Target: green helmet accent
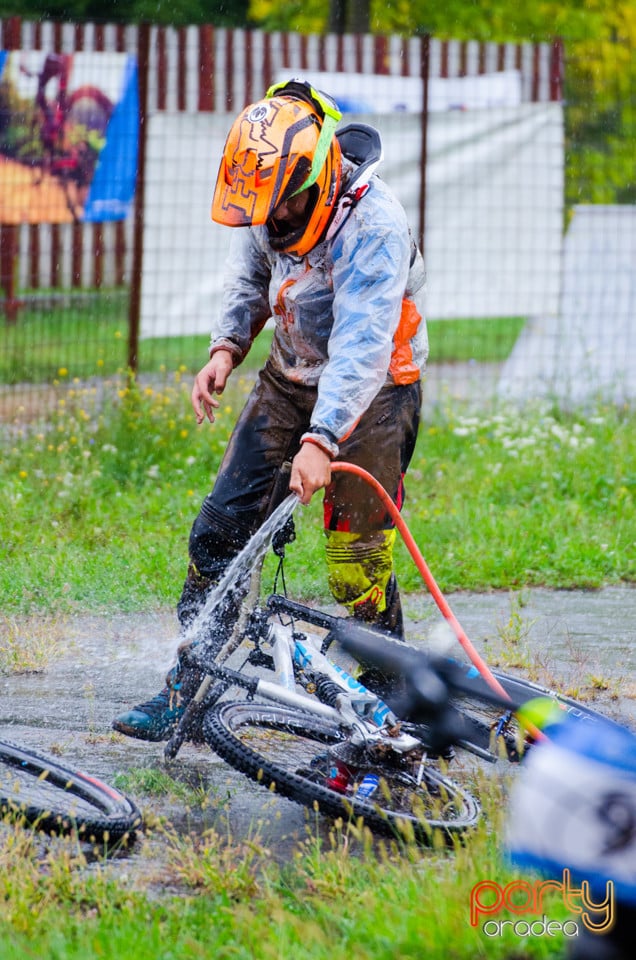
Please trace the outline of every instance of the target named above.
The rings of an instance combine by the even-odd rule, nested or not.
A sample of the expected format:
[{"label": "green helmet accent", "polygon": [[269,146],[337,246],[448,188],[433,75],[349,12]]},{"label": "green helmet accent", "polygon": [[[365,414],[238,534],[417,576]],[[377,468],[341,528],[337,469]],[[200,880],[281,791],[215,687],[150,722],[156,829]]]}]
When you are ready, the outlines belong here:
[{"label": "green helmet accent", "polygon": [[288,96],[305,100],[314,106],[322,121],[319,136],[308,177],[303,183],[291,196],[294,196],[314,184],[319,176],[326,161],[330,146],[338,123],[342,119],[342,114],[332,99],[328,95],[317,90],[307,82],[300,79],[293,79],[275,84],[269,87],[266,93],[266,100],[276,96]]}]

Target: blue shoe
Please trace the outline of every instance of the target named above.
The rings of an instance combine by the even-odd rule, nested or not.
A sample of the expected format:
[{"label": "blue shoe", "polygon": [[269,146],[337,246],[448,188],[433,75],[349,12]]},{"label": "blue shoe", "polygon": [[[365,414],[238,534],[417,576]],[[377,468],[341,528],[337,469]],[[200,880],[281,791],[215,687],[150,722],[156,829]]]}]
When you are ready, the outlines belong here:
[{"label": "blue shoe", "polygon": [[177,698],[174,691],[166,687],[157,695],[147,702],[138,705],[128,712],[121,714],[112,721],[113,729],[128,736],[143,740],[157,742],[169,739],[174,728],[183,714],[186,705],[182,702],[177,705]]}]

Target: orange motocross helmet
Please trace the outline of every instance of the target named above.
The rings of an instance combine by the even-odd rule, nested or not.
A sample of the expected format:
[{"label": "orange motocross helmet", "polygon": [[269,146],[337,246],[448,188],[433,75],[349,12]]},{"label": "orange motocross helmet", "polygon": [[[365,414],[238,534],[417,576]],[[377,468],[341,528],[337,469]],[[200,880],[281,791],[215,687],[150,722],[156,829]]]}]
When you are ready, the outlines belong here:
[{"label": "orange motocross helmet", "polygon": [[[332,100],[303,81],[292,80],[270,87],[265,98],[245,108],[235,121],[227,138],[217,178],[212,205],[212,220],[230,226],[269,225],[270,243],[273,249],[300,257],[310,251],[320,240],[332,215],[340,184],[342,156],[334,131],[341,115]],[[271,217],[278,206],[306,188],[310,191],[304,224],[282,236],[273,228]]]}]

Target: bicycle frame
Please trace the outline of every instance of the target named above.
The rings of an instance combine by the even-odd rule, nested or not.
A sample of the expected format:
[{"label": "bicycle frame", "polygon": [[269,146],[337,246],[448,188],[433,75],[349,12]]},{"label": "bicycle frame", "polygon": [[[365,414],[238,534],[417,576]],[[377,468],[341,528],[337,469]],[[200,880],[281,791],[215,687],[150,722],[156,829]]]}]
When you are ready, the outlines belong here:
[{"label": "bicycle frame", "polygon": [[[234,683],[267,699],[350,725],[356,717],[351,701],[364,696],[356,680],[324,658],[327,647],[318,643],[309,644],[296,638],[290,652],[281,636],[275,637],[272,652],[277,679],[254,678],[228,669],[223,666],[251,632],[261,630],[263,617],[270,618],[275,614],[325,630],[360,661],[373,663],[378,654],[378,633],[366,638],[367,652],[355,649],[358,639],[347,647],[348,634],[362,629],[355,619],[333,616],[297,603],[275,593],[270,596],[264,609],[259,606],[262,562],[271,544],[283,564],[284,542],[276,544],[276,536],[289,520],[298,500],[278,493],[279,506],[270,511],[268,519],[230,566],[221,581],[208,597],[200,616],[212,615],[231,593],[241,578],[249,573],[249,589],[240,606],[238,618],[230,637],[220,649],[206,649],[204,642],[197,665],[206,675],[165,749],[165,757],[171,760],[188,737],[191,724]],[[447,658],[436,665],[455,694],[490,708],[489,719],[476,715],[473,706],[456,710],[468,722],[463,735],[456,726],[450,740],[484,760],[494,763],[504,750],[511,763],[520,760],[516,734],[507,729],[518,705],[536,697],[549,697],[567,712],[575,711],[594,720],[599,715],[567,698],[523,680],[492,673],[477,654],[443,598],[394,505],[396,523],[429,587],[441,612],[454,628],[457,637],[473,666]],[[297,665],[312,664],[340,689],[343,706],[348,698],[349,706],[334,714],[333,706],[297,692],[292,683],[294,661]],[[410,657],[417,653],[404,644],[392,642],[388,659],[397,657],[399,675],[408,676],[414,665]],[[543,735],[528,719],[518,718],[531,742],[541,739]],[[389,716],[390,708],[367,690],[377,703],[377,719],[381,725]],[[388,495],[367,472],[353,469],[374,485],[381,499],[388,499]],[[197,622],[188,628],[183,641],[197,644]],[[440,705],[432,705],[434,709],[416,723],[427,725]],[[349,469],[351,464],[334,464],[332,468]],[[406,660],[401,660],[399,651],[405,655]]]},{"label": "bicycle frame", "polygon": [[[398,720],[389,706],[378,696],[370,691],[341,666],[331,661],[320,649],[322,639],[307,632],[301,633],[279,623],[270,625],[270,637],[275,680],[268,680],[263,677],[249,677],[240,671],[231,670],[221,665],[213,666],[210,674],[229,686],[236,685],[246,689],[251,697],[258,696],[270,701],[296,708],[343,726],[353,732],[353,743],[370,743],[386,737],[387,728],[395,731]],[[323,675],[339,688],[340,693],[335,700],[335,706],[324,703],[315,696],[297,691],[295,675],[298,670]],[[406,734],[393,732],[390,741],[390,748],[400,755],[420,746],[421,740]]]},{"label": "bicycle frame", "polygon": [[[528,743],[534,742],[533,725],[525,722],[526,734],[513,723],[519,705],[546,695],[567,710],[574,703],[526,681],[480,669],[473,656],[465,663],[447,657],[434,658],[351,617],[333,615],[274,593],[261,601],[261,564],[271,546],[282,564],[288,539],[279,535],[290,519],[298,498],[288,495],[272,513],[207,597],[198,619],[189,626],[183,638],[191,651],[186,660],[205,676],[165,748],[165,759],[172,760],[185,740],[205,741],[226,762],[263,786],[329,815],[363,817],[374,832],[399,832],[404,824],[426,843],[436,828],[451,839],[477,823],[480,803],[472,794],[477,761],[518,763]],[[362,665],[398,679],[400,694],[382,694],[389,703],[355,679],[353,670],[327,655],[332,642]],[[230,636],[218,646],[227,613],[236,622]],[[239,649],[246,656],[238,670],[227,665]],[[232,687],[247,693],[234,698]]]}]

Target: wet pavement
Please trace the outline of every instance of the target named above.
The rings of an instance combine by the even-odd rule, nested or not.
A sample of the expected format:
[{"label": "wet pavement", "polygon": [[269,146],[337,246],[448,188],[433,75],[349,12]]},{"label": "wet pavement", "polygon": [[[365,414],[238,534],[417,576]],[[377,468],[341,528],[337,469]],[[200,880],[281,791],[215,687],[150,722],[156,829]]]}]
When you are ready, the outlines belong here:
[{"label": "wet pavement", "polygon": [[[112,733],[111,718],[132,705],[149,698],[161,688],[176,645],[177,627],[174,612],[168,610],[152,614],[103,617],[81,616],[49,625],[52,658],[44,671],[0,677],[0,737],[38,749],[106,781],[115,782],[119,774],[167,772],[178,781],[208,793],[204,810],[178,797],[128,789],[146,816],[163,818],[180,831],[200,831],[211,826],[238,839],[257,833],[263,842],[284,849],[307,835],[308,815],[298,805],[270,795],[228,767],[209,748],[186,745],[173,763],[165,766],[162,744],[144,743]],[[636,586],[623,585],[596,591],[552,591],[534,588],[517,594],[449,595],[446,600],[476,648],[491,666],[514,672],[595,703],[599,710],[636,728]],[[428,593],[408,595],[405,600],[409,639],[418,646],[438,637],[442,619]],[[309,828],[315,836],[316,822],[311,814]]]},{"label": "wet pavement", "polygon": [[[636,728],[636,585],[623,584],[596,590],[578,590],[558,591],[540,588],[475,595],[466,593],[446,596],[450,607],[471,641],[488,664],[504,671],[516,672],[537,683],[569,693],[572,697],[595,701],[600,711]],[[417,639],[419,625],[430,635],[430,622],[440,619],[437,609],[427,594],[409,596],[405,605],[408,619],[416,625],[413,640]]]}]

